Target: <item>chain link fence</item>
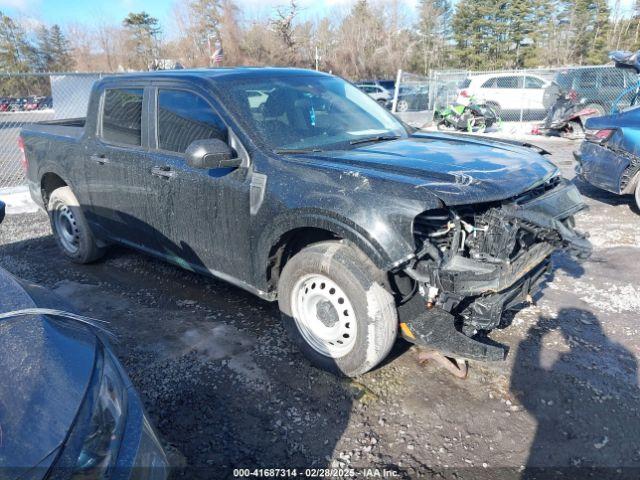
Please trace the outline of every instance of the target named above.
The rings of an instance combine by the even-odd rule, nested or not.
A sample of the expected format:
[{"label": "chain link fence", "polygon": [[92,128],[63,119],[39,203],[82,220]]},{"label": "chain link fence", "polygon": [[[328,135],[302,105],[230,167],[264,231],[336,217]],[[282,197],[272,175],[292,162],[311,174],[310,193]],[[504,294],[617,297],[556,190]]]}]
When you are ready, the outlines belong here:
[{"label": "chain link fence", "polygon": [[[578,102],[600,114],[610,113],[612,107],[623,108],[629,105],[634,97],[638,78],[634,71],[609,66],[588,66],[550,69],[483,71],[456,70],[432,71],[427,77],[398,71],[391,109],[404,120],[414,125],[422,126],[430,123],[434,112],[452,105],[479,102],[491,105],[503,122],[518,122],[524,126],[529,122],[542,122],[561,91],[574,92]],[[108,73],[0,73],[0,188],[19,186],[25,182],[24,173],[21,163],[22,156],[18,146],[18,138],[21,127],[25,124],[57,119],[84,117],[93,83]]]},{"label": "chain link fence", "polygon": [[574,94],[577,102],[601,115],[609,113],[615,104],[619,109],[630,106],[639,79],[634,71],[607,66],[565,67],[567,68],[478,71],[457,70],[433,71],[428,77],[405,73],[400,73],[397,80],[393,110],[402,117],[421,117],[429,121],[433,112],[457,104],[467,104],[471,102],[485,103],[491,106],[503,122],[541,122],[562,91]]},{"label": "chain link fence", "polygon": [[0,188],[20,186],[25,182],[24,172],[21,164],[22,156],[18,146],[18,138],[21,127],[25,124],[57,119],[85,117],[89,96],[93,83],[106,74],[96,73],[85,74],[79,73],[0,73]]}]

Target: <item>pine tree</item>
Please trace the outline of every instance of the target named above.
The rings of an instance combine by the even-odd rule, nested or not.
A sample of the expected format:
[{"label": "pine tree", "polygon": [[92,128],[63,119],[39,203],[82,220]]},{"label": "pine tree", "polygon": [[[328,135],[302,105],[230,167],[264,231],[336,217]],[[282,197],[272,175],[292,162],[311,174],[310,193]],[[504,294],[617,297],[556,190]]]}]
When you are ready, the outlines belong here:
[{"label": "pine tree", "polygon": [[460,60],[461,66],[473,68],[520,68],[529,65],[532,60],[536,58],[536,50],[541,39],[541,33],[549,19],[549,0],[511,0],[500,2],[493,0],[462,0],[457,4],[452,24],[456,46],[456,55]]},{"label": "pine tree", "polygon": [[0,12],[0,71],[9,72],[27,72],[33,70],[38,64],[36,50],[28,41],[25,31],[11,18]]},{"label": "pine tree", "polygon": [[73,69],[74,65],[73,57],[71,57],[69,44],[66,38],[63,34],[60,27],[56,24],[54,24],[49,31],[49,42],[51,50],[51,71],[69,71]]},{"label": "pine tree", "polygon": [[499,36],[499,19],[497,13],[496,2],[489,0],[461,0],[456,6],[452,22],[453,35],[456,44],[455,55],[458,62],[461,67],[476,69],[494,67],[500,62],[497,53],[497,45],[501,40]]},{"label": "pine tree", "polygon": [[37,29],[36,33],[37,43],[36,42],[38,61],[38,69],[42,71],[59,72],[72,70],[74,65],[70,52],[69,44],[58,25],[54,25],[49,29],[43,25]]},{"label": "pine tree", "polygon": [[569,32],[571,40],[573,63],[584,64],[602,63],[606,61],[607,43],[610,28],[609,17],[609,10],[606,0],[568,0],[564,6],[569,13]]},{"label": "pine tree", "polygon": [[53,62],[53,53],[51,45],[49,29],[44,25],[40,25],[36,32],[36,44],[38,56],[38,69],[42,71],[51,71]]},{"label": "pine tree", "polygon": [[129,42],[131,46],[131,55],[129,61],[131,67],[139,69],[148,69],[157,57],[158,53],[158,40],[161,30],[158,19],[143,11],[139,13],[130,13],[123,21],[123,25],[129,33],[130,37]]},{"label": "pine tree", "polygon": [[[11,18],[0,12],[0,71],[11,73],[23,73],[36,70],[38,66],[38,57],[35,47],[29,43],[25,31]],[[0,83],[0,95],[12,95],[17,96],[26,95],[30,95],[38,90],[38,83],[31,78],[19,76],[10,76],[2,79]]]},{"label": "pine tree", "polygon": [[416,25],[416,31],[418,38],[416,42],[417,47],[414,52],[414,56],[413,63],[420,71],[426,75],[430,69],[443,67],[447,59],[447,52],[451,35],[451,26],[452,8],[450,0],[420,0],[417,7],[418,11],[418,21]]}]

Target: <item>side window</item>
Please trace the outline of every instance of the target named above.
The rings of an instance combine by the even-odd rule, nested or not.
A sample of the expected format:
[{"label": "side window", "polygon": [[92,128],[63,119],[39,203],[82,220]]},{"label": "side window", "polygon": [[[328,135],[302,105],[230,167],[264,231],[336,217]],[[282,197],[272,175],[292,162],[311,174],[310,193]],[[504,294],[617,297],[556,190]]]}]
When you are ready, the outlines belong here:
[{"label": "side window", "polygon": [[538,89],[542,88],[543,84],[542,80],[536,77],[526,76],[524,82],[524,88],[529,89]]},{"label": "side window", "polygon": [[493,77],[489,79],[482,84],[481,88],[495,88],[496,86],[496,79],[497,78]]},{"label": "side window", "polygon": [[606,87],[610,87],[623,88],[624,84],[624,75],[621,70],[605,71],[603,69],[601,79],[601,86]]},{"label": "side window", "polygon": [[104,96],[104,103],[102,117],[102,139],[109,143],[122,144],[134,146],[141,146],[141,126],[143,94],[143,89],[106,89]]},{"label": "side window", "polygon": [[579,73],[578,79],[575,83],[577,88],[579,89],[596,88],[596,83],[597,77],[595,72],[584,70],[580,70]]},{"label": "side window", "polygon": [[227,142],[227,128],[220,118],[203,98],[196,94],[190,92],[177,90],[162,90],[158,90],[158,123],[157,127],[158,145],[159,149],[180,153],[184,153],[189,145],[196,140],[216,138]]},{"label": "side window", "polygon": [[498,77],[496,80],[496,84],[497,88],[514,89],[519,87],[519,81],[523,77],[511,76],[504,77]]}]

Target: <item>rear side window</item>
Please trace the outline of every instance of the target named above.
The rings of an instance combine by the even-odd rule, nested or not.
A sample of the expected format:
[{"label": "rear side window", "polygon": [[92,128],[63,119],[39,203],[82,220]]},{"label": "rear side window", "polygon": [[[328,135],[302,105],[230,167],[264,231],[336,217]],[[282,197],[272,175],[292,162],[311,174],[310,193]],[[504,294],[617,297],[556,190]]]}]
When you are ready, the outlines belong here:
[{"label": "rear side window", "polygon": [[618,70],[608,71],[602,71],[601,84],[603,87],[607,87],[624,88],[624,74],[619,68]]},{"label": "rear side window", "polygon": [[578,77],[574,83],[574,88],[581,89],[595,88],[596,84],[597,76],[595,72],[591,71],[587,71],[581,70]]},{"label": "rear side window", "polygon": [[158,90],[158,148],[173,152],[184,153],[189,145],[195,140],[199,140],[216,138],[227,142],[227,127],[205,99],[191,92],[175,90]]},{"label": "rear side window", "polygon": [[517,88],[521,88],[519,84],[521,84],[522,77],[512,76],[505,77],[498,77],[496,80],[496,84],[497,88],[513,89]]},{"label": "rear side window", "polygon": [[534,77],[526,76],[524,82],[524,88],[529,89],[538,89],[542,88],[543,84],[542,80],[536,77]]},{"label": "rear side window", "polygon": [[143,93],[143,89],[108,89],[105,91],[102,123],[102,138],[109,143],[121,144],[135,146],[141,146],[141,128]]},{"label": "rear side window", "polygon": [[471,83],[471,79],[470,78],[466,78],[460,82],[459,87],[460,88],[464,89],[469,87]]},{"label": "rear side window", "polygon": [[496,86],[496,81],[495,77],[494,77],[487,80],[482,84],[481,88],[495,88]]}]

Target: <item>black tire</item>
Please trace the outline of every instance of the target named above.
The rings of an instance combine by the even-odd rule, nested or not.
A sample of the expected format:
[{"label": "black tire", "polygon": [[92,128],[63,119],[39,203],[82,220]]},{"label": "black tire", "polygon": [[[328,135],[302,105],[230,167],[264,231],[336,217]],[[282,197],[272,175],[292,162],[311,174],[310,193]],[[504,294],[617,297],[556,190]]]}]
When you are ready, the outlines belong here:
[{"label": "black tire", "polygon": [[502,112],[501,107],[498,103],[492,102],[486,102],[486,106],[490,107],[493,112],[494,112],[496,118],[501,116]]},{"label": "black tire", "polygon": [[104,255],[104,248],[99,247],[82,211],[77,199],[69,187],[65,186],[54,190],[49,197],[47,208],[54,237],[58,246],[64,255],[74,262],[81,264],[91,263]]},{"label": "black tire", "polygon": [[638,210],[639,212],[640,210],[640,181],[638,181],[635,188],[634,197],[635,203]]},{"label": "black tire", "polygon": [[580,139],[584,138],[585,134],[584,129],[582,125],[579,121],[568,121],[568,134],[565,136],[570,139]]},{"label": "black tire", "polygon": [[437,122],[436,127],[439,131],[453,130],[454,128],[449,126],[446,121],[445,119],[442,119]]},{"label": "black tire", "polygon": [[[383,286],[384,276],[363,253],[343,241],[328,241],[313,245],[302,250],[287,262],[281,274],[278,286],[279,305],[285,327],[290,337],[306,357],[317,367],[339,375],[354,377],[365,373],[373,368],[387,356],[393,345],[397,335],[398,326],[397,311],[393,297]],[[347,340],[352,345],[349,351],[339,356],[332,356],[322,353],[305,338],[302,323],[294,317],[297,306],[293,306],[293,295],[304,298],[304,289],[317,288],[316,295],[320,295],[322,289],[326,288],[324,283],[311,287],[304,283],[306,278],[317,278],[317,275],[328,279],[338,287],[337,295],[341,295],[340,288],[346,297],[346,304],[351,305],[353,312],[344,319],[337,319],[343,313],[335,311],[334,323],[345,320],[348,328],[351,321],[355,324],[350,326],[352,334],[355,326],[355,339]],[[312,321],[325,323],[318,308]],[[328,295],[332,289],[327,289],[321,295]]]},{"label": "black tire", "polygon": [[397,101],[396,107],[396,111],[401,113],[409,110],[409,102],[406,100],[401,99]]}]

